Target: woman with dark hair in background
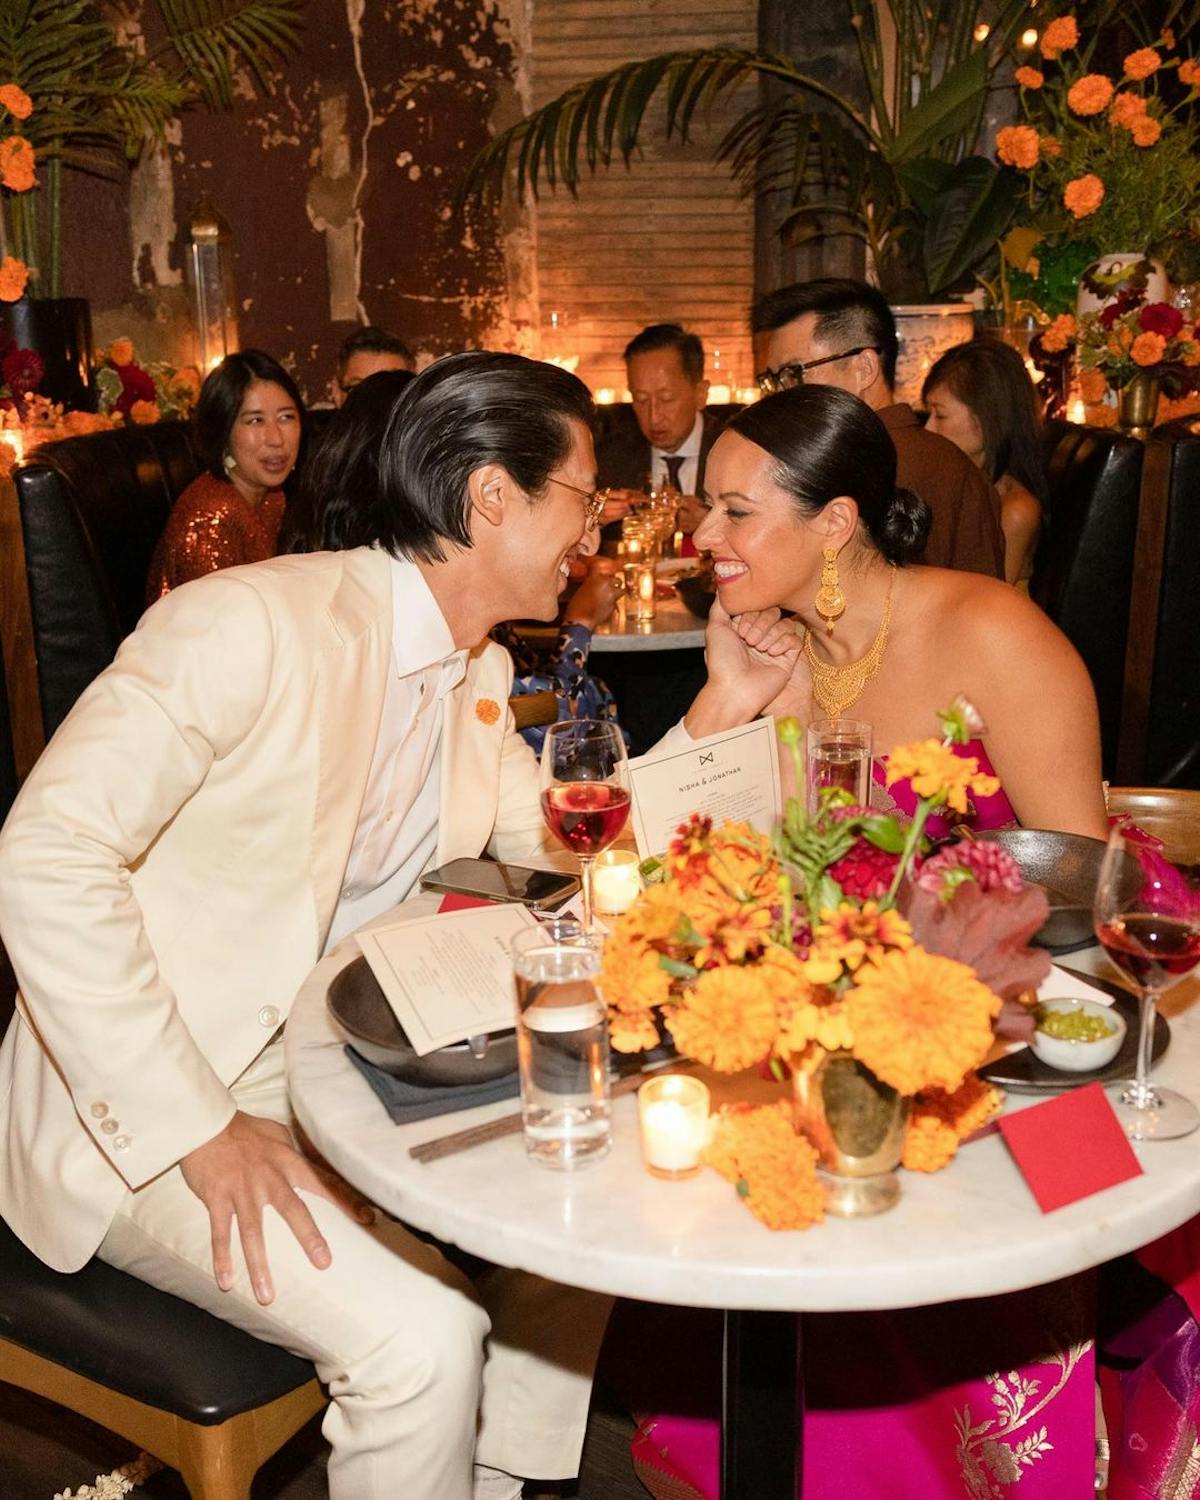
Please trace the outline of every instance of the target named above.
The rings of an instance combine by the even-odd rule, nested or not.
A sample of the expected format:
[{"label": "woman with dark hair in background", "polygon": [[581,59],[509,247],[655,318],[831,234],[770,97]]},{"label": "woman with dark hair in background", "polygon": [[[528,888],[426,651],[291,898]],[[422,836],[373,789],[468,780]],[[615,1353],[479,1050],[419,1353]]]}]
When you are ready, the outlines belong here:
[{"label": "woman with dark hair in background", "polygon": [[[370,524],[370,514],[379,482],[377,452],[395,405],[414,376],[407,371],[383,371],[368,377],[350,389],[344,403],[303,472],[294,520],[290,511],[280,549],[288,551],[337,550],[362,544]],[[616,719],[616,706],[607,687],[587,673],[588,652],[594,627],[609,615],[619,594],[614,573],[598,569],[594,562],[565,607],[560,636],[552,652],[538,653],[512,625],[505,623],[493,627],[490,638],[507,649],[514,662],[513,694],[517,696],[555,691],[559,718]],[[520,731],[531,748],[540,753],[547,726],[535,725]]]},{"label": "woman with dark hair in background", "polygon": [[204,380],[193,420],[196,444],[203,471],[178,497],[153,555],[147,585],[147,603],[153,602],[181,583],[227,567],[265,560],[275,554],[285,502],[282,486],[298,462],[303,434],[304,410],[299,390],[286,370],[266,353],[252,349],[229,355]]},{"label": "woman with dark hair in background", "polygon": [[[905,565],[922,547],[929,518],[923,501],[895,485],[896,453],[884,425],[864,403],[833,387],[801,386],[764,399],[733,417],[712,449],[705,478],[709,513],[695,534],[696,545],[713,557],[717,592],[706,642],[710,678],[683,722],[694,738],[763,714],[794,715],[804,722],[843,714],[872,723],[876,754],[884,760],[893,746],[929,736],[937,712],[961,692],[975,705],[988,728],[963,750],[1002,781],[1004,795],[976,808],[979,825],[996,826],[1016,818],[1026,826],[1106,837],[1096,703],[1087,671],[1065,636],[1034,605],[1007,586],[973,573]],[[771,608],[793,614],[799,635],[775,657],[751,650],[748,620]],[[914,802],[906,783],[891,791],[904,812]]]},{"label": "woman with dark hair in background", "polygon": [[926,428],[950,440],[988,474],[1001,498],[1001,525],[1005,541],[1005,580],[1011,584],[1028,583],[1046,495],[1046,484],[1041,454],[1041,420],[1036,393],[1020,355],[1013,348],[994,339],[983,338],[948,349],[931,368],[923,385],[922,400],[929,413]]}]

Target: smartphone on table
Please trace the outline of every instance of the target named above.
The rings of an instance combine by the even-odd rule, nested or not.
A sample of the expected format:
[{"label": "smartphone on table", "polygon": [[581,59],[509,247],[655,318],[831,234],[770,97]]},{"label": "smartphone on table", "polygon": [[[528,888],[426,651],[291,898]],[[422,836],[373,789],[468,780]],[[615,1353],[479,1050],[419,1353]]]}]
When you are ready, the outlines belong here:
[{"label": "smartphone on table", "polygon": [[453,893],[490,900],[517,902],[536,910],[553,910],[580,889],[578,876],[554,871],[537,869],[485,859],[459,858],[426,873],[420,880],[421,888],[428,891]]}]

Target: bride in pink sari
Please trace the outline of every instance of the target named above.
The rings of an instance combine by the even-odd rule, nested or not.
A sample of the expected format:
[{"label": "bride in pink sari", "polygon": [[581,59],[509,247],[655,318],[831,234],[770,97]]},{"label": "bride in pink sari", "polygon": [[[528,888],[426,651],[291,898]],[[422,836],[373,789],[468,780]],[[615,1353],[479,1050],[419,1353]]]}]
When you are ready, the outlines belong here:
[{"label": "bride in pink sari", "polygon": [[[760,401],[734,417],[712,450],[707,471],[708,512],[694,539],[714,560],[718,593],[706,640],[709,677],[682,726],[693,739],[770,712],[808,721],[845,714],[872,723],[880,783],[890,747],[926,736],[939,708],[961,692],[979,709],[986,726],[980,739],[958,749],[1001,778],[1003,793],[972,809],[977,828],[1014,824],[1106,837],[1097,716],[1087,671],[1064,636],[1025,596],[984,576],[909,565],[922,549],[930,518],[922,500],[895,487],[895,451],[884,427],[867,406],[838,389],[802,386]],[[804,1500],[1074,1500],[1092,1492],[1096,1450],[1091,1277],[1008,1296],[887,1313],[806,1316]],[[639,1476],[661,1500],[718,1500],[715,1364],[705,1372],[696,1350],[716,1351],[715,1328],[700,1315],[637,1310],[635,1408],[656,1413],[643,1419],[634,1447]],[[648,1369],[644,1350],[656,1347],[676,1352],[664,1370]],[[913,790],[902,782],[888,794],[903,812],[913,805]]]}]

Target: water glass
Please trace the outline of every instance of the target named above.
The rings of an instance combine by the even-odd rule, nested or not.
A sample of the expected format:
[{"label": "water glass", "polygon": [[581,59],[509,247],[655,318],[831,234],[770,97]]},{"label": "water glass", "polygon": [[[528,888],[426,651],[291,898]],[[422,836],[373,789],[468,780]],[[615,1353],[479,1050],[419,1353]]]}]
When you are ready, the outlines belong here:
[{"label": "water glass", "polygon": [[847,793],[856,804],[865,805],[869,802],[872,744],[872,726],[864,721],[839,718],[814,720],[808,727],[806,737],[807,766],[806,785],[806,803],[810,814],[818,811],[822,789],[833,786]]},{"label": "water glass", "polygon": [[572,918],[556,918],[519,934],[512,945],[517,1001],[517,1032],[525,1151],[535,1161],[554,1169],[570,1169],[602,1158],[611,1146],[608,1030],[605,1007],[596,983],[601,957],[601,943]]}]

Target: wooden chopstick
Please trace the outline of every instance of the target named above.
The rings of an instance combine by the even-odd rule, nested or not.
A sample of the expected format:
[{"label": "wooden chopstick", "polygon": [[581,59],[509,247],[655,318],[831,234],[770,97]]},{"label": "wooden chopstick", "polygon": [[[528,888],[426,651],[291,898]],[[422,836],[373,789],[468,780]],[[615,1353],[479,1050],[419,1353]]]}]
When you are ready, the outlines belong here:
[{"label": "wooden chopstick", "polygon": [[[409,1148],[409,1156],[422,1163],[431,1162],[487,1142],[521,1132],[522,1116],[520,1111],[434,1139]],[[615,1098],[635,1091],[648,1076],[648,1072],[638,1072],[613,1081],[610,1093]]]}]

